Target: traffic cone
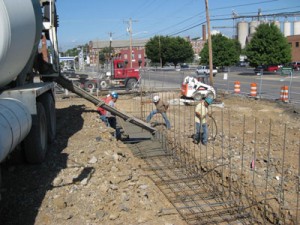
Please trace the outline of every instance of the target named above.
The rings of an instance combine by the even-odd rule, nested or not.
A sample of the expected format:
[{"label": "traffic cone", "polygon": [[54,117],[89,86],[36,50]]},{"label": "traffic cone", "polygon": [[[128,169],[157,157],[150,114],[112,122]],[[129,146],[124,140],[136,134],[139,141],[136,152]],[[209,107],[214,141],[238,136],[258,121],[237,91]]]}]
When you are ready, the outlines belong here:
[{"label": "traffic cone", "polygon": [[235,81],[234,84],[234,93],[240,93],[240,82],[239,81]]},{"label": "traffic cone", "polygon": [[288,102],[288,86],[283,86],[281,87],[280,100],[284,102]]},{"label": "traffic cone", "polygon": [[257,96],[257,84],[255,83],[251,83],[250,86],[250,96],[255,97]]}]

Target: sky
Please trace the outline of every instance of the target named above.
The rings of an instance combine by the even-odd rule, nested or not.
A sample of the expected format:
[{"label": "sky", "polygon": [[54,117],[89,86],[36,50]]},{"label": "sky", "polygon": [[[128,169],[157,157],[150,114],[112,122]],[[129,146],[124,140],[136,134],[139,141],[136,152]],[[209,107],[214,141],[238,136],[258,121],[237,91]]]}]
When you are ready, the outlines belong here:
[{"label": "sky", "polygon": [[[59,17],[58,40],[60,51],[64,51],[96,40],[129,40],[130,36],[127,30],[131,20],[132,39],[149,39],[155,35],[189,37],[194,38],[202,36],[202,24],[205,24],[206,20],[205,0],[99,0],[56,0],[56,6]],[[300,0],[246,0],[242,1],[234,0],[207,0],[209,13],[211,30],[217,30],[229,37],[236,33],[235,24],[243,18],[233,19],[233,14],[240,16],[251,16],[248,18],[244,18],[245,21],[252,21],[252,16],[256,16],[260,10],[262,17],[266,15],[282,13],[291,13],[298,12],[297,17],[264,17],[269,20],[273,19],[282,22],[285,20],[294,21],[300,21]]]}]

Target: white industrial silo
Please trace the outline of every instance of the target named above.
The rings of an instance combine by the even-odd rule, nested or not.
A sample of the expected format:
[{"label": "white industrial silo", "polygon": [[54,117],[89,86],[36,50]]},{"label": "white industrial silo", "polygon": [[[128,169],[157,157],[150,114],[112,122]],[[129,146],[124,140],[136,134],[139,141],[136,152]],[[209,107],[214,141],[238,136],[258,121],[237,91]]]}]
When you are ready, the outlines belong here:
[{"label": "white industrial silo", "polygon": [[284,24],[284,36],[286,37],[291,35],[291,23],[289,21],[285,21]]},{"label": "white industrial silo", "polygon": [[254,20],[250,22],[250,35],[255,33],[256,32],[256,28],[259,26],[260,22],[261,21]]},{"label": "white industrial silo", "polygon": [[295,21],[293,25],[294,25],[294,35],[300,35],[300,21]]},{"label": "white industrial silo", "polygon": [[278,27],[280,31],[281,29],[280,21],[275,20],[274,22],[273,20],[274,25]]},{"label": "white industrial silo", "polygon": [[240,22],[239,22],[237,26],[238,26],[238,41],[240,42],[241,46],[241,48],[244,48],[246,44],[246,39],[248,35],[249,31],[249,27],[248,22],[242,21]]}]

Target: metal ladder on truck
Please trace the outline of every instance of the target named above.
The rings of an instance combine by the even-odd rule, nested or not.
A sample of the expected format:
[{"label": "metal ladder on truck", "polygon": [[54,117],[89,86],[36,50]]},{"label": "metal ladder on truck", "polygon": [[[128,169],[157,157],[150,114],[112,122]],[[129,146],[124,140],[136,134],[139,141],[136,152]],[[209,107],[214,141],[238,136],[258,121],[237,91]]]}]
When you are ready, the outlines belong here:
[{"label": "metal ladder on truck", "polygon": [[60,75],[56,78],[56,82],[62,86],[64,88],[65,88],[81,97],[82,97],[94,104],[95,106],[104,108],[106,110],[112,113],[121,118],[125,121],[129,122],[139,127],[148,131],[152,134],[154,134],[156,130],[155,128],[151,127],[151,125],[150,124],[143,121],[134,117],[128,115],[116,109],[111,107],[108,105],[103,101],[95,97],[86,91],[75,85],[73,85],[72,81],[69,80],[61,75]]}]

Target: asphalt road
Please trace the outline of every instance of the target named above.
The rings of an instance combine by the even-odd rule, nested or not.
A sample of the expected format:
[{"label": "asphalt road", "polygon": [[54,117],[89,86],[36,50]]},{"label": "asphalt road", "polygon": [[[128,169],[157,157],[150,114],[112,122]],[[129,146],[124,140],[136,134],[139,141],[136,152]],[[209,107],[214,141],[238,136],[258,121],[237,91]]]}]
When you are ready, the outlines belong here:
[{"label": "asphalt road", "polygon": [[[292,76],[282,76],[280,72],[274,73],[266,73],[262,75],[257,75],[253,73],[253,68],[242,68],[236,67],[231,69],[231,71],[223,72],[219,72],[213,79],[213,85],[216,89],[225,90],[229,92],[234,92],[234,85],[236,81],[240,81],[240,89],[241,93],[246,95],[250,94],[251,83],[256,83],[257,87],[257,96],[262,98],[273,99],[279,99],[282,86],[288,86],[289,97],[289,101],[293,103],[300,104],[300,71],[295,71]],[[166,88],[180,88],[181,84],[183,80],[186,76],[197,76],[194,69],[180,71],[172,70],[153,70],[141,71],[142,81],[143,85],[152,86]]]}]

